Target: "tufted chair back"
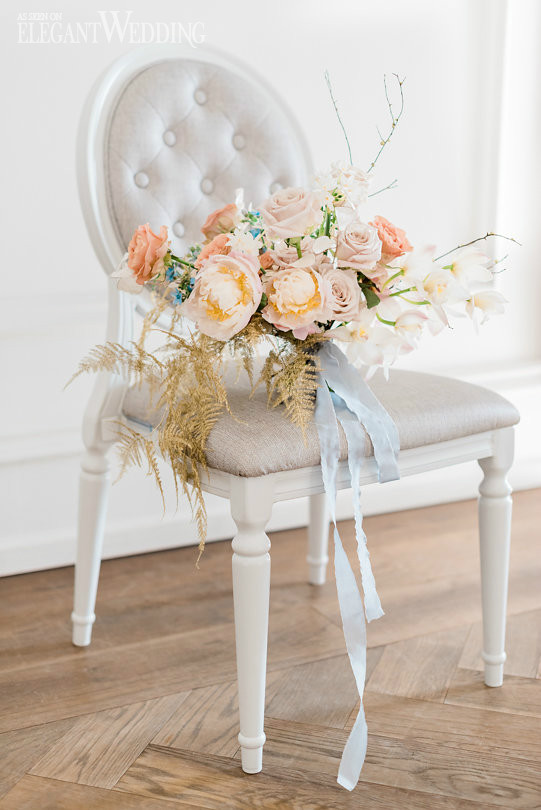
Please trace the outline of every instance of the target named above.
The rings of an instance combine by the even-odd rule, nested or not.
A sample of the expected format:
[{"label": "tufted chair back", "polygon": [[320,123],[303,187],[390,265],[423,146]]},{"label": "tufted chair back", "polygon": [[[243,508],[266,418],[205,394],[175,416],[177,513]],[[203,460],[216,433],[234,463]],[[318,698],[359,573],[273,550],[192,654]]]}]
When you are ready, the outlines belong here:
[{"label": "tufted chair back", "polygon": [[182,255],[190,244],[201,240],[200,226],[211,211],[235,199],[236,188],[244,187],[246,202],[256,206],[267,196],[283,186],[303,184],[310,171],[310,160],[301,134],[287,109],[249,70],[208,51],[195,58],[181,58],[173,51],[167,59],[152,60],[146,65],[135,64],[115,93],[103,132],[103,183],[110,222],[120,248],[124,251],[137,225],[148,221],[155,230],[161,225],[168,226],[174,253]]}]

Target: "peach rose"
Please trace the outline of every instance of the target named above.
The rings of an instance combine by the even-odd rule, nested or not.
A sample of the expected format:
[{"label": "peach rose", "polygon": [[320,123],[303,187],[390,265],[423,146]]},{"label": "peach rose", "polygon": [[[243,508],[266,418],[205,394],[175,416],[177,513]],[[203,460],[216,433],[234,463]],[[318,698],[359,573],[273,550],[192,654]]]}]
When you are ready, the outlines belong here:
[{"label": "peach rose", "polygon": [[318,269],[320,275],[330,283],[332,295],[330,304],[333,318],[340,321],[347,321],[357,319],[363,304],[356,271],[348,269],[335,268],[331,261],[324,261],[319,264]]},{"label": "peach rose", "polygon": [[279,330],[284,331],[292,330],[294,336],[301,339],[317,330],[316,322],[328,320],[331,316],[330,303],[332,299],[331,284],[312,268],[288,267],[264,276],[264,290],[269,304],[262,310],[262,316]]},{"label": "peach rose", "polygon": [[195,265],[198,269],[206,259],[213,255],[219,254],[226,255],[230,252],[230,248],[228,244],[228,234],[218,234],[208,244],[204,245],[195,262]]},{"label": "peach rose", "polygon": [[142,285],[147,281],[165,272],[163,259],[169,248],[167,226],[161,226],[159,235],[154,234],[148,223],[139,226],[132,237],[128,247],[128,266],[133,273],[137,284]]},{"label": "peach rose", "polygon": [[382,245],[376,228],[356,220],[347,223],[345,228],[339,231],[337,242],[336,255],[339,267],[349,267],[367,274],[375,266],[381,256]]},{"label": "peach rose", "polygon": [[387,260],[395,258],[413,250],[412,246],[409,242],[404,231],[393,224],[385,218],[381,216],[376,216],[370,224],[377,229],[378,235],[382,243],[382,256]]},{"label": "peach rose", "polygon": [[263,253],[259,255],[260,266],[265,270],[269,269],[274,264],[273,256],[271,252],[267,250]]},{"label": "peach rose", "polygon": [[232,252],[228,255],[214,254],[207,259],[197,273],[193,290],[180,309],[183,315],[195,322],[202,333],[218,340],[226,341],[246,326],[261,301],[262,286],[259,274],[259,262],[258,257]]},{"label": "peach rose", "polygon": [[209,214],[200,230],[208,240],[212,240],[216,235],[231,232],[237,222],[238,212],[236,204],[228,204]]},{"label": "peach rose", "polygon": [[306,235],[322,222],[324,214],[321,209],[323,198],[321,193],[307,191],[301,188],[292,188],[280,189],[262,204],[260,210],[267,235],[272,241]]}]

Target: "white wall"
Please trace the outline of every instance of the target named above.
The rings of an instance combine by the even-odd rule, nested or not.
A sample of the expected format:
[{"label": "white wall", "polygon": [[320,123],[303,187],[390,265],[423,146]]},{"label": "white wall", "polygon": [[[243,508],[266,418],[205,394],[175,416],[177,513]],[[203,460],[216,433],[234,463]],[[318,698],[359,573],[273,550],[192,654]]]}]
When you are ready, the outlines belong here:
[{"label": "white wall", "polygon": [[[510,301],[507,315],[489,324],[477,338],[465,322],[451,333],[429,341],[401,365],[457,375],[492,386],[515,401],[523,413],[513,480],[516,487],[541,484],[540,432],[537,424],[541,389],[541,277],[537,261],[540,203],[541,104],[539,100],[541,5],[534,0],[512,0],[509,10],[500,0],[450,0],[446,4],[423,0],[337,0],[294,0],[288,4],[197,0],[117,1],[115,9],[132,9],[136,21],[203,21],[208,43],[238,55],[264,75],[295,109],[304,126],[318,167],[345,156],[342,138],[327,95],[322,73],[328,68],[349,134],[356,163],[367,165],[377,150],[376,124],[387,126],[382,73],[405,74],[406,110],[402,124],[381,159],[377,179],[382,186],[398,176],[399,187],[377,199],[383,213],[406,228],[412,242],[436,242],[444,250],[491,229],[514,235],[525,247],[509,250],[508,270],[497,282]],[[84,45],[17,44],[16,4],[3,2],[1,13],[1,81],[8,104],[1,129],[3,168],[1,227],[4,260],[0,328],[3,392],[0,402],[0,497],[1,501],[0,574],[70,563],[73,559],[80,419],[91,381],[81,380],[66,392],[61,389],[82,355],[104,336],[104,280],[87,237],[77,201],[74,165],[75,132],[84,98],[98,74],[130,46],[116,42]],[[184,507],[162,520],[159,499],[143,475],[136,470],[113,488],[105,554],[112,555],[190,542],[196,538]],[[473,465],[366,491],[365,504],[369,512],[472,496],[479,476]],[[226,537],[232,530],[221,503],[209,498],[210,537]],[[277,508],[273,526],[300,525],[305,521],[305,505],[286,504]],[[62,9],[64,22],[97,20],[96,9],[84,2]],[[25,3],[25,11],[43,10],[43,3]],[[343,516],[350,513],[346,495],[339,502]]]}]

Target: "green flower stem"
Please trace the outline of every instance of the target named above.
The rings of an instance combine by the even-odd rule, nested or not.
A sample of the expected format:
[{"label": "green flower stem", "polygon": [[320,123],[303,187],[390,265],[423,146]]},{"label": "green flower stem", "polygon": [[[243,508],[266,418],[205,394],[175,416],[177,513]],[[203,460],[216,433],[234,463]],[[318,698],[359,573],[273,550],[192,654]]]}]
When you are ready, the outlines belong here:
[{"label": "green flower stem", "polygon": [[382,288],[382,291],[386,287],[395,279],[399,277],[404,275],[404,269],[400,270],[392,276],[387,279]]},{"label": "green flower stem", "polygon": [[395,292],[389,294],[389,297],[400,296],[404,294],[405,293],[415,290],[415,287],[411,287],[403,290],[399,290]]},{"label": "green flower stem", "polygon": [[180,264],[195,270],[199,269],[195,266],[195,265],[184,260],[178,257],[171,253],[171,259],[176,262]]},{"label": "green flower stem", "polygon": [[418,305],[420,306],[425,305],[429,305],[432,303],[428,300],[416,301],[412,301],[411,299],[405,298],[403,300],[413,305]]},{"label": "green flower stem", "polygon": [[396,325],[396,321],[391,321],[384,319],[377,313],[376,312],[376,316],[378,320],[382,323],[393,327]]}]

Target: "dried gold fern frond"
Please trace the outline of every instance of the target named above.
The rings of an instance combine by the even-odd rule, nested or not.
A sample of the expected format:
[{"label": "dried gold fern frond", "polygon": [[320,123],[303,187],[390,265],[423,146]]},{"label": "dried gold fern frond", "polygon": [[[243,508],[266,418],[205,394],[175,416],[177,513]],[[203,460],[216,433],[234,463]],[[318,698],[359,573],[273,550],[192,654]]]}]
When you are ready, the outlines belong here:
[{"label": "dried gold fern frond", "polygon": [[161,376],[163,364],[154,354],[148,352],[142,347],[135,343],[131,343],[129,347],[125,347],[120,344],[112,342],[108,342],[94,347],[90,352],[79,364],[78,368],[68,382],[65,387],[69,385],[80,375],[84,373],[95,373],[104,371],[128,378],[133,374],[140,380],[150,378],[154,376]]},{"label": "dried gold fern frond", "polygon": [[[207,468],[207,444],[211,432],[224,409],[231,413],[223,373],[225,361],[228,353],[240,358],[254,389],[260,382],[265,382],[270,406],[283,405],[287,415],[304,433],[313,415],[319,368],[317,349],[319,342],[327,337],[323,334],[310,336],[304,341],[297,340],[287,333],[277,339],[273,327],[256,314],[245,328],[228,342],[219,341],[198,333],[181,335],[173,330],[180,316],[173,312],[171,330],[160,330],[165,336],[165,344],[152,354],[144,348],[145,340],[167,305],[162,297],[145,319],[141,339],[127,348],[112,342],[96,347],[80,364],[72,379],[85,372],[106,371],[147,384],[154,408],[161,411],[159,423],[150,434],[141,432],[121,423],[118,440],[121,465],[119,477],[131,466],[146,467],[147,474],[154,477],[164,503],[165,499],[158,457],[162,455],[172,469],[177,499],[182,493],[188,500],[200,537],[199,556],[203,551],[207,525],[207,518],[201,483]],[[255,380],[254,363],[259,347],[263,341],[270,341],[271,348],[259,377]]]}]

